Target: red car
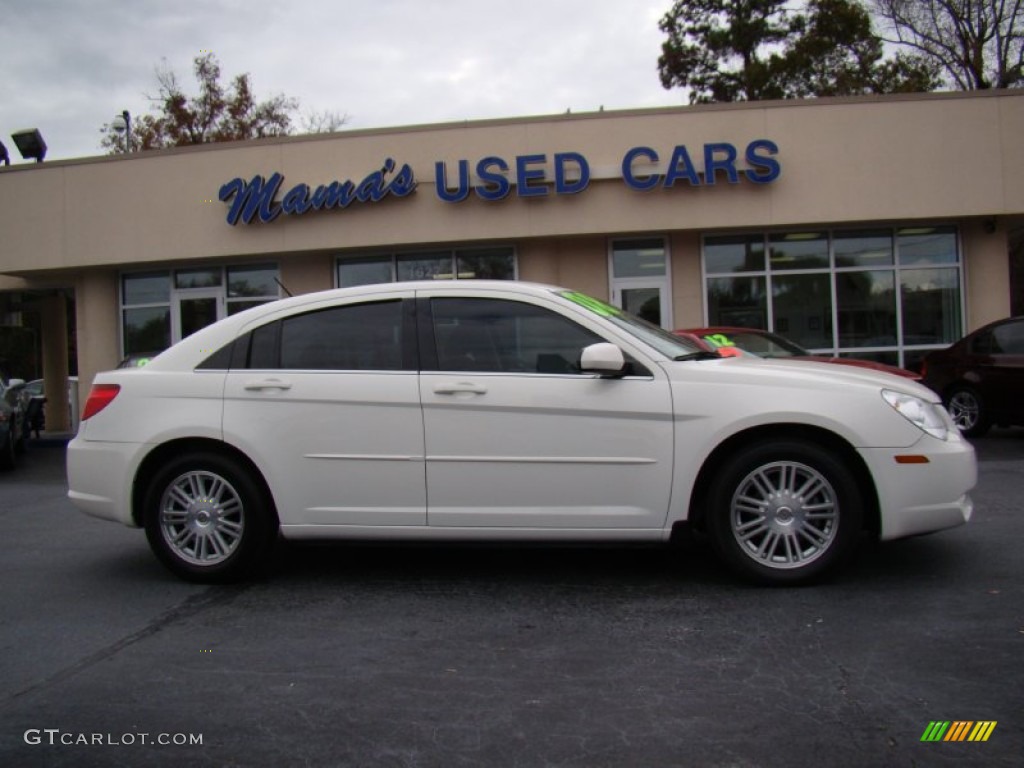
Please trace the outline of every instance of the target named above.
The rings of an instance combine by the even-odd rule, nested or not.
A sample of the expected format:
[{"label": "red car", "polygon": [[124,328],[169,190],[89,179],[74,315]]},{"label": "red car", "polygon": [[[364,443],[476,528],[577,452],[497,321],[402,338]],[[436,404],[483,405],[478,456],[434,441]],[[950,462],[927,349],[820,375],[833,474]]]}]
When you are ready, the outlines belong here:
[{"label": "red car", "polygon": [[909,370],[873,361],[853,358],[846,358],[812,354],[795,343],[779,335],[758,329],[731,327],[708,327],[676,330],[675,334],[691,340],[705,350],[717,352],[721,355],[726,356],[746,353],[769,359],[785,358],[818,362],[824,362],[869,369],[888,373],[920,381],[921,375]]}]

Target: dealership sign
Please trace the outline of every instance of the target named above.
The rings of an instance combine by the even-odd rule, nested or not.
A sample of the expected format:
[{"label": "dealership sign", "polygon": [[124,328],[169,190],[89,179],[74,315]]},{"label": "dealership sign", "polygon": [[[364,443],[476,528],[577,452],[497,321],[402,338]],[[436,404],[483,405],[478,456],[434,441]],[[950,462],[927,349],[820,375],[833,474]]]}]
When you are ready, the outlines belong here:
[{"label": "dealership sign", "polygon": [[[344,209],[356,203],[373,204],[389,198],[405,198],[415,193],[419,185],[410,164],[399,165],[389,157],[382,166],[361,179],[331,182],[314,187],[302,182],[286,188],[284,176],[276,171],[268,177],[257,175],[248,180],[238,177],[221,186],[218,198],[229,205],[227,223],[272,222],[280,216],[299,216],[312,211]],[[559,152],[549,160],[546,154],[518,155],[510,161],[498,156],[487,156],[473,163],[463,158],[451,165],[442,160],[435,163],[433,189],[439,200],[456,204],[473,196],[485,201],[501,201],[513,192],[520,198],[573,195],[586,191],[594,174],[586,157],[576,152]],[[636,190],[670,189],[682,183],[691,187],[714,186],[720,181],[738,185],[742,179],[761,186],[776,181],[781,171],[776,143],[766,139],[753,140],[741,150],[729,142],[708,143],[693,151],[680,144],[664,154],[644,145],[631,148],[624,154],[616,174],[627,187]]]}]

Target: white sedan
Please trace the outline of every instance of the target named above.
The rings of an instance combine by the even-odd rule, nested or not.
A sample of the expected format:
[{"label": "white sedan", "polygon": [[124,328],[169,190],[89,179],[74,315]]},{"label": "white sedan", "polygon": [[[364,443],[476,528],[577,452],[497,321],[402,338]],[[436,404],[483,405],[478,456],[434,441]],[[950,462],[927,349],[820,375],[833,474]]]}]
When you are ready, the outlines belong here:
[{"label": "white sedan", "polygon": [[201,330],[139,368],[99,373],[84,409],[80,431],[68,448],[69,499],[88,514],[144,529],[155,553],[170,570],[186,579],[211,582],[242,578],[264,563],[278,533],[286,539],[341,539],[666,542],[682,524],[703,529],[726,564],[761,583],[797,584],[823,576],[849,555],[863,531],[890,540],[961,525],[971,517],[976,457],[932,392],[910,380],[870,371],[816,363],[717,357],[599,300],[565,289],[514,282],[457,281],[389,284],[303,295],[250,309]]}]

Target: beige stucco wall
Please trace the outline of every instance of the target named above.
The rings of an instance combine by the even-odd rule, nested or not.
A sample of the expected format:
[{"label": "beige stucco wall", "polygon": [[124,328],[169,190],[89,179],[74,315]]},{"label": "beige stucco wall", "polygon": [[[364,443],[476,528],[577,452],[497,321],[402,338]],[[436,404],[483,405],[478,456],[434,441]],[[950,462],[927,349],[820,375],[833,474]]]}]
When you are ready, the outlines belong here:
[{"label": "beige stucco wall", "polygon": [[[1,270],[7,274],[93,265],[116,265],[389,246],[576,235],[800,225],[809,222],[847,222],[1020,215],[1024,210],[1023,152],[1018,136],[1024,135],[1024,92],[1003,91],[980,94],[939,94],[870,99],[762,103],[504,120],[391,131],[370,131],[200,147],[86,161],[13,166],[0,172],[0,218],[7,225]],[[283,216],[269,225],[228,226],[225,204],[216,200],[221,185],[234,178],[283,172],[284,186],[361,179],[389,157],[412,166],[420,187],[409,197],[294,217]],[[433,190],[434,163],[444,160],[453,174],[457,160],[499,155],[512,165],[517,154],[544,153],[550,158],[559,151],[576,151],[587,157],[595,180],[580,195],[485,202],[473,197],[460,204],[443,203]],[[698,165],[703,143],[730,142],[740,149],[762,137],[778,143],[782,174],[775,183],[691,188],[684,182],[672,189],[638,193],[619,179],[621,158],[629,148],[646,144],[667,160],[676,144],[686,144]]]}]

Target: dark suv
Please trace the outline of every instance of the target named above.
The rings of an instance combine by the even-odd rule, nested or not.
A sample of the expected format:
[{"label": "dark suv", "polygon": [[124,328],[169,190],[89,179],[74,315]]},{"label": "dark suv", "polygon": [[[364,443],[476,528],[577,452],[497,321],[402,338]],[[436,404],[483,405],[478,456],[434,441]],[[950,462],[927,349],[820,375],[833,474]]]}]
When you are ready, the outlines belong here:
[{"label": "dark suv", "polygon": [[1024,425],[1024,317],[1015,317],[991,323],[969,334],[948,348],[930,353],[925,357],[923,367],[924,383],[938,393],[963,434],[970,436],[981,436],[992,426]]}]

